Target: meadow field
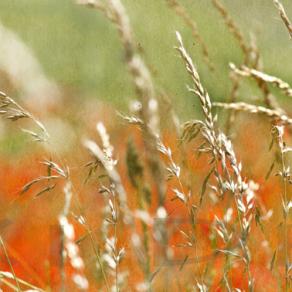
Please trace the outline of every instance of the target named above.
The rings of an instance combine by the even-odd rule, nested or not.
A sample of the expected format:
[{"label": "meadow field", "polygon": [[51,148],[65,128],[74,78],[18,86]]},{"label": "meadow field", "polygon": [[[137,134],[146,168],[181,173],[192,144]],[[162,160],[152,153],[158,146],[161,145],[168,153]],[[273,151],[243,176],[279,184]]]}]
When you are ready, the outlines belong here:
[{"label": "meadow field", "polygon": [[61,0],[1,0],[0,8],[0,291],[284,291],[292,291],[291,175],[292,75],[292,2],[281,0]]}]

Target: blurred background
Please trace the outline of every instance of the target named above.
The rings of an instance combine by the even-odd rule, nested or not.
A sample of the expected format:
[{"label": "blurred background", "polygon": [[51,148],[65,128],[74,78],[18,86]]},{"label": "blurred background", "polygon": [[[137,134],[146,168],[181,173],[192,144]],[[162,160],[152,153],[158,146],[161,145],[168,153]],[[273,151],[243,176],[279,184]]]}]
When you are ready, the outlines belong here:
[{"label": "blurred background", "polygon": [[[109,102],[118,107],[125,107],[130,99],[135,98],[131,83],[123,62],[123,54],[117,34],[112,24],[108,22],[100,12],[76,5],[73,0],[1,0],[0,5],[0,20],[4,28],[14,32],[29,49],[40,65],[46,77],[56,83],[63,94],[72,96],[80,101],[91,98]],[[214,8],[210,0],[184,0],[178,1],[187,8],[188,12],[197,23],[199,32],[208,47],[211,61],[215,64],[215,71],[211,72],[202,60],[201,50],[192,38],[191,31],[167,4],[165,0],[125,0],[124,3],[130,16],[137,43],[152,72],[157,89],[166,92],[173,100],[180,115],[189,118],[196,109],[197,104],[184,87],[189,82],[183,66],[174,48],[176,44],[175,31],[180,31],[184,37],[186,45],[197,64],[204,83],[215,100],[224,99],[230,90],[228,62],[233,62],[238,65],[242,63],[242,54],[236,42],[228,31],[220,15]],[[288,41],[287,33],[271,0],[247,0],[243,1],[226,0],[222,1],[248,41],[254,36],[260,51],[266,72],[291,82],[291,55],[287,53],[292,49],[292,43]],[[287,13],[292,15],[292,1],[283,0]],[[6,78],[0,78],[0,86],[3,91],[8,87]],[[11,61],[21,64],[24,60],[15,53]],[[245,90],[242,98],[247,100],[249,91]],[[2,50],[1,59],[7,58]],[[0,47],[4,45],[2,38]]]},{"label": "blurred background", "polygon": [[[124,60],[123,50],[116,29],[99,11],[78,5],[73,0],[1,0],[0,5],[0,90],[15,98],[41,118],[62,150],[69,151],[74,139],[79,141],[84,132],[82,120],[87,125],[99,119],[108,118],[107,110],[128,112],[129,101],[137,99]],[[208,48],[209,58],[214,66],[214,71],[210,70],[203,57],[201,47],[194,39],[191,30],[169,5],[167,0],[125,0],[124,4],[128,12],[139,51],[150,69],[155,84],[157,95],[167,95],[182,122],[201,114],[198,101],[186,88],[190,81],[183,64],[174,48],[177,44],[175,36],[176,29],[181,32],[186,46],[198,68],[203,83],[213,99],[218,101],[228,100],[232,85],[229,66],[230,61],[239,66],[243,63],[244,57],[238,43],[230,33],[221,16],[210,0],[183,0],[179,2],[195,22],[199,33]],[[245,38],[247,44],[256,43],[261,57],[262,71],[277,76],[292,84],[291,72],[292,64],[290,55],[292,44],[285,28],[272,1],[262,0],[247,0],[243,1],[223,0],[222,3],[227,9]],[[10,131],[6,123],[0,122],[0,152],[5,155],[9,153],[15,155],[25,150],[23,140],[25,136],[21,131]],[[244,78],[239,89],[239,100],[262,105],[262,94],[256,86],[254,80]],[[280,91],[271,89],[280,103],[289,112],[290,100],[282,96]],[[292,1],[283,0],[288,15],[292,13]],[[63,137],[69,137],[65,143],[60,142]]]}]

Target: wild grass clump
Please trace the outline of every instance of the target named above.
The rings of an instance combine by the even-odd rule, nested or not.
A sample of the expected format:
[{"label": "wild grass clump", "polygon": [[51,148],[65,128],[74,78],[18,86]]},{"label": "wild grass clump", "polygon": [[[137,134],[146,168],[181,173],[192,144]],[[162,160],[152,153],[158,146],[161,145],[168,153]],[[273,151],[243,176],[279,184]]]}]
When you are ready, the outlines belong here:
[{"label": "wild grass clump", "polygon": [[[260,54],[254,40],[246,41],[234,19],[219,0],[212,1],[243,53],[242,65],[237,66],[230,62],[232,88],[225,102],[216,102],[208,92],[181,34],[177,32],[175,49],[190,79],[187,89],[200,103],[201,117],[180,123],[167,97],[161,97],[155,88],[150,72],[137,47],[127,12],[121,0],[95,1],[85,0],[78,3],[97,9],[116,27],[122,44],[125,66],[131,77],[136,97],[128,114],[120,113],[108,120],[117,119],[121,125],[96,119],[96,124],[85,126],[86,132],[78,138],[78,145],[66,156],[60,155],[51,140],[51,136],[45,125],[5,93],[0,92],[0,115],[14,122],[34,125],[38,130],[24,129],[34,141],[46,146],[38,151],[39,176],[28,175],[26,182],[11,199],[3,200],[9,210],[27,210],[21,219],[14,214],[13,220],[0,221],[0,230],[13,230],[0,235],[0,241],[3,257],[0,274],[1,287],[15,291],[262,291],[289,291],[291,287],[291,185],[290,154],[292,150],[289,127],[292,123],[288,109],[282,109],[275,92],[280,91],[287,99],[292,97],[292,89],[288,83],[263,71]],[[193,37],[200,45],[203,57],[211,72],[216,69],[209,50],[187,8],[175,0],[168,0],[167,4],[192,30]],[[239,91],[244,77],[252,77],[262,95],[256,105],[240,101]],[[40,244],[30,243],[39,239],[26,237],[24,232],[35,216],[41,229]],[[31,246],[37,248],[34,252],[44,258],[44,263],[31,264],[24,252],[31,251]],[[274,2],[289,32],[291,25],[283,7],[278,1]],[[163,125],[168,118],[173,128],[164,130]],[[232,114],[224,115],[216,109],[232,110]],[[13,222],[23,221],[22,228],[13,227]],[[13,238],[13,231],[17,232],[26,239]],[[16,251],[20,249],[19,241],[24,247],[23,255]],[[84,123],[90,123],[85,116]]]}]

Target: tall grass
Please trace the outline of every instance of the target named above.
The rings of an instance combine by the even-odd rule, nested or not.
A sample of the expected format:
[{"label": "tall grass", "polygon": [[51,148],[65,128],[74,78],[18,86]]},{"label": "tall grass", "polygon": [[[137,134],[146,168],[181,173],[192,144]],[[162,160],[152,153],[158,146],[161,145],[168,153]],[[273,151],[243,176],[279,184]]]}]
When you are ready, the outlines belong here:
[{"label": "tall grass", "polygon": [[[40,262],[38,267],[32,266],[25,259],[25,252],[17,257],[18,238],[13,241],[10,233],[3,233],[0,238],[5,264],[1,265],[0,278],[1,287],[15,291],[71,291],[262,291],[289,291],[291,287],[291,179],[289,155],[292,149],[285,141],[291,141],[288,129],[292,123],[288,109],[281,108],[277,97],[279,92],[291,99],[291,86],[286,82],[263,71],[259,51],[254,40],[246,41],[234,19],[219,0],[212,1],[243,53],[242,65],[238,66],[230,63],[232,88],[224,103],[215,101],[209,94],[180,33],[174,34],[175,51],[181,59],[191,82],[187,89],[199,102],[202,116],[181,124],[167,98],[161,98],[152,80],[151,73],[136,44],[127,11],[121,0],[97,1],[82,0],[78,3],[95,9],[116,27],[123,47],[125,70],[131,77],[137,95],[128,114],[119,113],[105,121],[94,118],[95,124],[86,126],[76,148],[63,157],[51,142],[51,136],[44,123],[6,94],[0,92],[0,113],[4,118],[30,127],[23,130],[32,140],[45,146],[36,153],[41,161],[40,175],[30,177],[8,203],[8,208],[27,208],[41,212],[49,211],[42,228],[56,228],[55,236],[46,238],[45,244],[57,259],[45,258],[46,270],[41,273],[40,279],[28,272],[45,264]],[[199,33],[195,21],[189,16],[187,8],[175,0],[166,1],[191,29],[195,40],[200,44],[203,57],[211,70],[215,69],[207,45]],[[255,104],[240,102],[239,90],[244,80],[243,76],[253,78],[262,96]],[[282,5],[277,1],[273,1],[289,31],[289,20]],[[31,232],[23,244],[30,246],[36,240]],[[111,127],[109,120],[118,118],[124,125]],[[224,116],[218,109],[232,110],[232,115]],[[82,113],[81,121],[88,124],[93,121]],[[30,219],[37,215],[31,210],[24,218]],[[259,145],[260,152],[253,151],[253,143]],[[11,224],[23,220],[15,215]],[[36,255],[45,247],[37,244]],[[259,168],[255,161],[260,159],[264,160]],[[32,207],[35,201],[44,206]],[[25,204],[24,197],[31,197]],[[31,124],[38,130],[31,130]],[[78,106],[76,115],[81,112]],[[165,124],[171,124],[170,130]]]}]

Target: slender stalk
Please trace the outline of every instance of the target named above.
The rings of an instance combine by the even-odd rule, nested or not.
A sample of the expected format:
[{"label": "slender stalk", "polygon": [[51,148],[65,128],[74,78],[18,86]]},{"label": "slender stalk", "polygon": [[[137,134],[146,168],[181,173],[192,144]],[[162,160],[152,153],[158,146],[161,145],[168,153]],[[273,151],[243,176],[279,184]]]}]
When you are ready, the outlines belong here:
[{"label": "slender stalk", "polygon": [[285,148],[286,148],[285,143],[283,139],[284,131],[284,127],[276,126],[273,128],[273,132],[276,136],[280,153],[281,163],[281,170],[280,175],[282,179],[282,194],[281,196],[283,208],[283,213],[284,241],[284,247],[285,269],[285,278],[284,282],[285,287],[285,291],[288,291],[289,285],[289,264],[288,241],[288,237],[287,218],[289,210],[288,205],[288,197],[287,193],[288,183],[287,181],[290,175],[289,170],[286,165]]},{"label": "slender stalk", "polygon": [[204,60],[211,71],[215,70],[214,69],[214,64],[211,62],[210,57],[209,51],[207,46],[201,35],[199,33],[198,28],[196,23],[189,14],[187,9],[176,0],[166,0],[169,6],[175,10],[176,14],[182,18],[186,25],[190,27],[194,40],[200,45]]},{"label": "slender stalk", "polygon": [[282,4],[279,0],[273,0],[274,4],[276,7],[278,11],[283,22],[287,29],[291,39],[292,39],[292,24],[285,10],[283,5]]},{"label": "slender stalk", "polygon": [[[147,163],[158,194],[158,205],[163,206],[164,204],[166,188],[162,162],[160,160],[158,153],[156,149],[157,137],[159,134],[159,127],[158,104],[150,72],[143,60],[139,54],[134,40],[129,18],[127,14],[124,6],[120,0],[109,0],[102,11],[105,12],[109,20],[117,27],[124,50],[125,56],[125,61],[133,81],[134,86],[142,106],[139,113],[143,123],[141,126],[146,153]],[[90,4],[92,1],[82,1],[83,4]],[[99,3],[97,0],[92,2],[95,3]],[[99,7],[92,6],[99,9],[100,8]]]},{"label": "slender stalk", "polygon": [[0,237],[0,243],[2,246],[2,248],[4,252],[5,256],[9,266],[12,273],[17,286],[18,291],[20,292],[22,291],[19,284],[18,278],[17,278],[14,270],[12,265],[7,251],[5,245],[1,236]]}]

